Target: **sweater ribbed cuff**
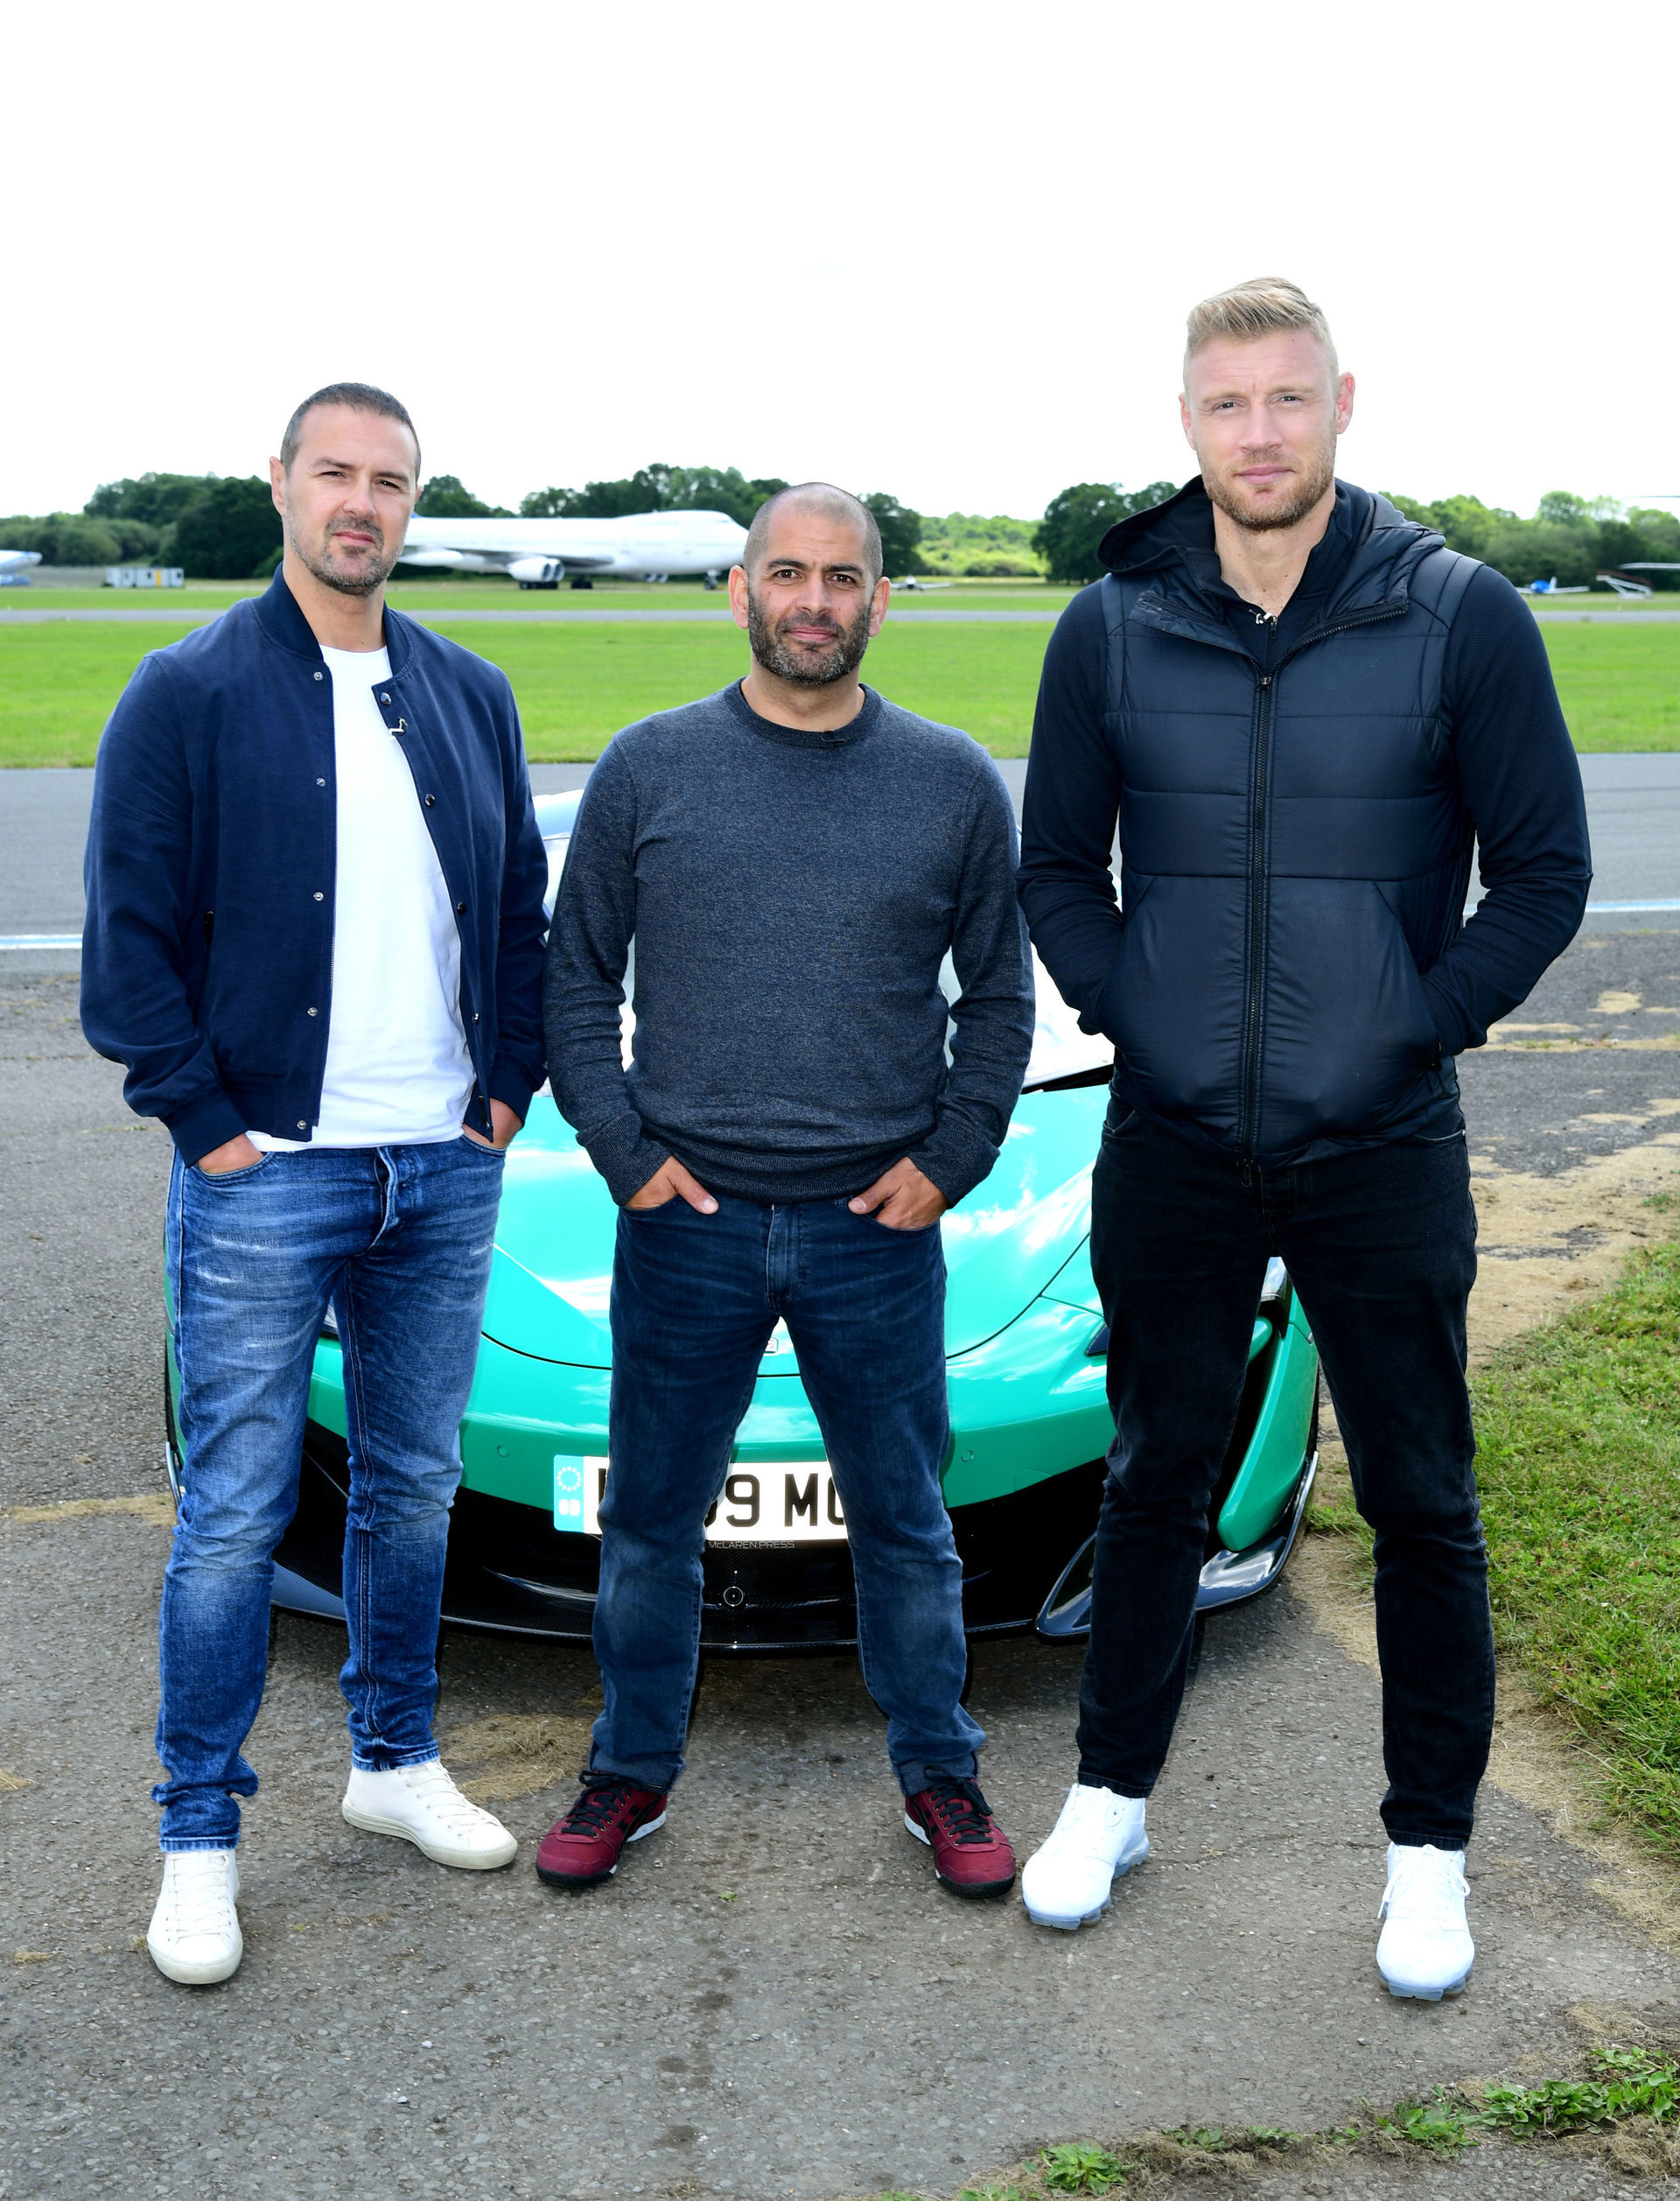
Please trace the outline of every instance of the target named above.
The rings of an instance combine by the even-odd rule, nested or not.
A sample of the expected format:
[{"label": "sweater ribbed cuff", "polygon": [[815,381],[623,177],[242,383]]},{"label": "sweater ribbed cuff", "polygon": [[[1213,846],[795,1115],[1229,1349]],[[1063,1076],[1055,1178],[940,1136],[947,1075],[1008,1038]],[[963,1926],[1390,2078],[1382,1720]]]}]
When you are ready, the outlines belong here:
[{"label": "sweater ribbed cuff", "polygon": [[633,1112],[626,1125],[622,1120],[580,1139],[617,1205],[624,1207],[670,1158],[670,1150],[643,1134]]},{"label": "sweater ribbed cuff", "polygon": [[997,1150],[986,1140],[948,1116],[942,1118],[923,1146],[911,1150],[908,1158],[953,1207],[984,1180],[996,1164]]}]

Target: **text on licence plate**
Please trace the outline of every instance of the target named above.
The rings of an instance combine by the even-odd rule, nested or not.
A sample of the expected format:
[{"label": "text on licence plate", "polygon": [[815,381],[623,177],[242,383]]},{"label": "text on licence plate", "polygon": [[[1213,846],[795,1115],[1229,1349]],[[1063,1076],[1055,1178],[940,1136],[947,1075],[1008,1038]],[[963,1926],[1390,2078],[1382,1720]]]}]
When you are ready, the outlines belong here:
[{"label": "text on licence plate", "polygon": [[[718,1499],[705,1519],[707,1543],[784,1543],[844,1541],[847,1532],[830,1469],[826,1461],[732,1462]],[[608,1461],[605,1456],[558,1454],[554,1456],[554,1519],[556,1529],[598,1536],[598,1509],[606,1483]]]}]

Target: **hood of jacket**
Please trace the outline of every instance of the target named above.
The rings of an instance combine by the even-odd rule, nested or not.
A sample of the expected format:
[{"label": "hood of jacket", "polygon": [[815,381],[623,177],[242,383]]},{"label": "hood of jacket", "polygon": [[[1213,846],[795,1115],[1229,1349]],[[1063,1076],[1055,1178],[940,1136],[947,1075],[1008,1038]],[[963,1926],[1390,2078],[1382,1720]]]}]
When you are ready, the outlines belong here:
[{"label": "hood of jacket", "polygon": [[[1329,619],[1406,599],[1408,578],[1418,561],[1445,541],[1438,532],[1405,519],[1385,497],[1338,480],[1332,519],[1303,576],[1302,589],[1323,596],[1322,616]],[[1199,475],[1165,502],[1115,524],[1101,541],[1098,556],[1105,569],[1118,577],[1152,581],[1163,600],[1222,622],[1222,611],[1211,589],[1219,579],[1213,504]]]}]

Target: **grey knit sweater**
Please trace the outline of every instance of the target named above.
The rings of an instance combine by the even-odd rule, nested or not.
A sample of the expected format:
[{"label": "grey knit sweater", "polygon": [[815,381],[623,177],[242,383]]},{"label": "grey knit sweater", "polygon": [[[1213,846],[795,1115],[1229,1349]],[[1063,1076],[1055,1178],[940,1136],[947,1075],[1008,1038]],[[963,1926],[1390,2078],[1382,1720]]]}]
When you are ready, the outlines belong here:
[{"label": "grey knit sweater", "polygon": [[[576,822],[550,932],[544,999],[548,1063],[556,1100],[621,1205],[674,1153],[710,1190],[770,1203],[851,1195],[906,1154],[954,1202],[990,1170],[1020,1088],[1033,1033],[1033,981],[1014,892],[1015,824],[1001,775],[972,739],[894,706],[871,690],[856,720],[832,734],[808,733],[762,719],[734,684],[706,700],[634,724],[615,738],[592,774]],[[620,1004],[634,939],[634,1062],[620,1065]],[[948,1061],[948,1005],[938,979],[948,950],[961,988]]]}]

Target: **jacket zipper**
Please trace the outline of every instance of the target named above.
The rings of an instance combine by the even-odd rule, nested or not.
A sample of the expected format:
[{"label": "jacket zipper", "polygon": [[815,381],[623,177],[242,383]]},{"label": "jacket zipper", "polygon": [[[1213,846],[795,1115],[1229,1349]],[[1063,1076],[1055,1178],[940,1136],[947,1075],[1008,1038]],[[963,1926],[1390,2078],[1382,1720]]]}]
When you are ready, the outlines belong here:
[{"label": "jacket zipper", "polygon": [[[1267,815],[1269,800],[1271,691],[1275,672],[1270,665],[1258,676],[1255,753],[1252,770],[1249,834],[1249,927],[1242,1083],[1242,1182],[1249,1184],[1258,1126],[1263,976],[1269,901],[1265,862]],[[1275,648],[1277,620],[1256,613],[1256,621],[1270,626],[1271,643]]]},{"label": "jacket zipper", "polygon": [[[1263,979],[1269,908],[1269,881],[1265,861],[1269,824],[1270,743],[1274,682],[1286,663],[1306,648],[1351,628],[1402,614],[1405,605],[1382,607],[1302,636],[1279,661],[1258,675],[1256,752],[1251,793],[1249,843],[1249,922],[1242,1095],[1242,1182],[1250,1184],[1259,1115]],[[1269,619],[1275,637],[1277,621]]]}]

